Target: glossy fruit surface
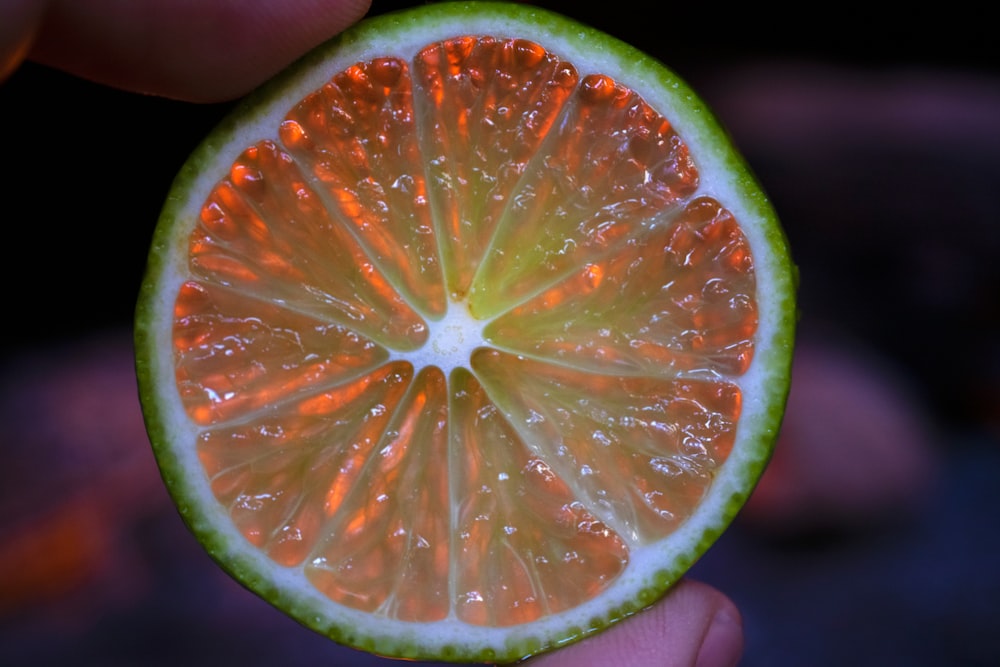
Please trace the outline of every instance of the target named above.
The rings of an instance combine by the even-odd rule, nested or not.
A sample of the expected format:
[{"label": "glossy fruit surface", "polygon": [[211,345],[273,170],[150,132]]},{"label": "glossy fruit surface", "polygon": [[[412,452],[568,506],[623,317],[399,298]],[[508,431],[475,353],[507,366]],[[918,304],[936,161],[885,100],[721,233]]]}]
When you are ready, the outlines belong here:
[{"label": "glossy fruit surface", "polygon": [[639,610],[664,594],[728,525],[756,482],[770,454],[787,395],[794,319],[794,277],[785,242],[768,201],[703,104],[665,67],[610,37],[551,13],[515,4],[441,3],[365,21],[317,50],[246,100],[198,149],[178,177],[159,222],[137,313],[137,362],[144,413],[164,479],[187,523],[212,556],[241,582],[301,622],[340,642],[385,655],[453,660],[514,660],[570,642]]}]

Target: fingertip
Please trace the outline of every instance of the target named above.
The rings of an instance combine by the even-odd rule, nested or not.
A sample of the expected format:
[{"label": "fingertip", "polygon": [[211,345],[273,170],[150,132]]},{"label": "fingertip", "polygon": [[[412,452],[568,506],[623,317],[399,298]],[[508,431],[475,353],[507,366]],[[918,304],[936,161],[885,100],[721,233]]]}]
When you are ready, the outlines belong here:
[{"label": "fingertip", "polygon": [[738,664],[744,650],[744,637],[742,623],[742,618],[735,606],[731,602],[716,612],[709,624],[696,657],[695,667],[734,667]]},{"label": "fingertip", "polygon": [[20,65],[28,55],[42,20],[46,3],[33,0],[10,0],[4,4],[0,26],[0,83],[8,78]]},{"label": "fingertip", "polygon": [[744,638],[742,614],[731,599],[715,588],[704,583],[692,580],[682,580],[665,600],[668,616],[661,621],[665,628],[665,632],[670,632],[668,624],[676,624],[676,618],[687,616],[691,625],[688,631],[695,639],[694,659],[688,661],[675,663],[679,665],[692,665],[696,667],[732,667],[740,662],[744,648]]},{"label": "fingertip", "polygon": [[250,91],[312,48],[338,34],[365,15],[371,0],[289,0],[277,4],[264,0],[250,0],[240,3],[197,0],[151,0],[141,3],[122,3],[115,0],[94,0],[83,4],[67,0],[52,0],[30,54],[32,59],[96,82],[128,90],[195,102],[215,102],[236,98]]},{"label": "fingertip", "polygon": [[593,667],[611,665],[618,667],[730,667],[738,663],[743,651],[744,641],[741,615],[734,603],[722,593],[708,585],[690,580],[682,580],[659,602],[594,636],[537,658],[530,662],[531,667]]}]

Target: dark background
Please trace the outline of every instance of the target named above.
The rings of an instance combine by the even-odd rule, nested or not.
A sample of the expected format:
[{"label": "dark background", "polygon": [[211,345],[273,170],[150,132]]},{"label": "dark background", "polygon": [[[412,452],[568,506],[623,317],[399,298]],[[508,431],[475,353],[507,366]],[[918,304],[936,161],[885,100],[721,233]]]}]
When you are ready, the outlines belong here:
[{"label": "dark background", "polygon": [[[1000,574],[996,488],[1000,464],[1000,340],[1000,72],[987,21],[955,6],[938,13],[872,16],[836,5],[808,14],[685,7],[608,6],[578,3],[539,3],[620,37],[664,61],[699,92],[718,115],[774,200],[801,272],[801,330],[804,341],[863,351],[861,366],[904,387],[906,405],[926,428],[934,480],[914,489],[919,501],[870,521],[854,516],[782,531],[740,520],[695,568],[694,575],[726,591],[744,611],[747,636],[746,665],[1000,665]],[[174,173],[231,104],[195,105],[112,90],[28,62],[0,87],[3,169],[3,352],[0,356],[0,518],[8,547],[0,546],[0,664],[368,664],[368,658],[343,650],[293,623],[223,576],[184,530],[159,485],[135,405],[128,332],[152,230]],[[49,554],[36,572],[12,573],[26,553]],[[375,3],[373,13],[416,3]]]}]

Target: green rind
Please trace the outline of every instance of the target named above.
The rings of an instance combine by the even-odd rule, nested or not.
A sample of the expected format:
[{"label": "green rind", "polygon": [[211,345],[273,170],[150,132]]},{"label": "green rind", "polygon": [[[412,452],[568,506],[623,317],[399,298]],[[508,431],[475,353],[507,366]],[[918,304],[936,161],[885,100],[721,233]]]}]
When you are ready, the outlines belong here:
[{"label": "green rind", "polygon": [[[732,148],[728,136],[704,103],[665,66],[623,42],[557,14],[519,4],[468,2],[434,4],[368,19],[322,45],[244,99],[196,149],[175,179],[155,231],[135,317],[136,368],[143,412],[161,474],[183,520],[212,557],[240,583],[308,627],[343,644],[387,656],[455,662],[510,662],[582,639],[648,606],[663,596],[726,529],[748,497],[767,464],[778,432],[789,388],[795,325],[796,272],[774,210],[742,157]],[[212,165],[232,159],[233,146],[250,145],[240,133],[268,117],[275,100],[291,99],[305,77],[337,54],[352,52],[376,36],[381,44],[391,43],[393,37],[452,19],[458,14],[516,23],[537,35],[577,44],[589,55],[608,54],[623,61],[645,86],[668,90],[674,105],[667,113],[689,143],[694,134],[702,152],[694,157],[700,162],[715,160],[714,172],[724,168],[733,178],[725,188],[738,196],[745,212],[757,220],[754,248],[767,247],[771,259],[764,269],[771,278],[771,339],[757,341],[761,352],[753,366],[768,370],[757,382],[755,401],[767,407],[753,411],[754,419],[740,425],[756,434],[752,441],[741,444],[741,460],[727,462],[740,473],[729,478],[729,489],[714,517],[668,564],[640,587],[635,597],[565,628],[558,636],[521,635],[498,646],[472,647],[419,641],[390,632],[368,632],[326,620],[322,610],[280,588],[247,553],[247,548],[219,532],[206,508],[189,502],[200,494],[171,445],[166,402],[156,394],[174,383],[168,368],[155,364],[170,341],[157,338],[169,329],[159,288],[178,260],[171,250],[184,243],[190,230],[184,216],[203,173]]]}]

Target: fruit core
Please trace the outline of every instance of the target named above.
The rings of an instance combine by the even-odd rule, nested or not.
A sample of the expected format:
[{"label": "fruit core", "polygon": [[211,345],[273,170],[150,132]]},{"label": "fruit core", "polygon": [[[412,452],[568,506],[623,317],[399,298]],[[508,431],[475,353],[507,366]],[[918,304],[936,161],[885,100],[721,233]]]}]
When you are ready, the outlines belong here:
[{"label": "fruit core", "polygon": [[483,322],[472,317],[464,303],[452,303],[442,320],[428,323],[429,331],[428,342],[420,349],[408,355],[415,367],[438,366],[447,376],[455,368],[467,368],[473,351],[477,348],[484,346],[486,342],[483,337]]}]

